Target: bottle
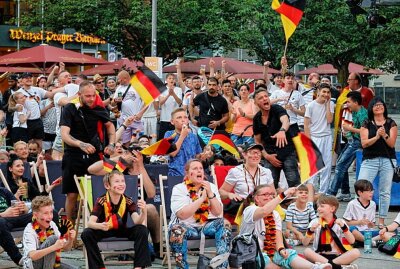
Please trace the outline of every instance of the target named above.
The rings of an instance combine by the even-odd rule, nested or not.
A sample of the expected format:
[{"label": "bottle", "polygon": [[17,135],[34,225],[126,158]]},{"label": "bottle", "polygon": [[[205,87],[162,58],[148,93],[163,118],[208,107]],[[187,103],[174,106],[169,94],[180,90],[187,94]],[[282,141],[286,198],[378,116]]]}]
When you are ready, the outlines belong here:
[{"label": "bottle", "polygon": [[364,253],[369,254],[367,253],[372,253],[372,234],[371,230],[367,229],[364,233]]}]

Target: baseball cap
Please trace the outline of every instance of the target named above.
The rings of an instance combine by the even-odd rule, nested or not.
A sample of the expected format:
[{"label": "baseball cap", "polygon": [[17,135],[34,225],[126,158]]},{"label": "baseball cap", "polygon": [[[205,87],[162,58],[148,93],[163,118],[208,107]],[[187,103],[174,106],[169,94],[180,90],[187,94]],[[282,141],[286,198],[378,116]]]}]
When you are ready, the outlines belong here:
[{"label": "baseball cap", "polygon": [[16,74],[11,74],[10,76],[9,74],[8,80],[18,81],[18,75]]},{"label": "baseball cap", "polygon": [[28,72],[23,72],[25,73],[22,73],[20,77],[23,78],[33,77],[32,73]]},{"label": "baseball cap", "polygon": [[262,145],[253,143],[249,144],[246,148],[245,146],[244,152],[247,152],[248,150],[255,149],[259,149],[261,151],[264,149]]}]

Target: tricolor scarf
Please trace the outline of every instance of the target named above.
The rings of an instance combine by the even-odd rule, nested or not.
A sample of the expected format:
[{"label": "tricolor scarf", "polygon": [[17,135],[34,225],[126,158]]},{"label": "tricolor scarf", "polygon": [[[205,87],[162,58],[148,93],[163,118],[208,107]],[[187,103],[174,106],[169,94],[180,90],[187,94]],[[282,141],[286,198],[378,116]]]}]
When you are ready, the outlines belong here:
[{"label": "tricolor scarf", "polygon": [[[33,218],[32,221],[32,226],[38,236],[40,244],[44,243],[49,236],[54,235],[54,229],[50,226],[44,231],[40,228],[39,224],[35,218]],[[55,265],[54,263],[53,268],[59,268],[61,264],[61,249],[57,249],[56,252]]]},{"label": "tricolor scarf", "polygon": [[275,253],[276,249],[276,225],[274,217],[273,212],[268,215],[264,217],[265,231],[264,247],[263,249],[266,254],[272,259]]},{"label": "tricolor scarf", "polygon": [[117,230],[123,226],[122,217],[124,216],[126,209],[126,199],[124,195],[121,197],[118,210],[116,214],[114,213],[113,212],[113,208],[109,193],[107,190],[106,196],[106,200],[103,205],[104,206],[105,216],[105,221],[108,223],[109,229],[113,229]]},{"label": "tricolor scarf", "polygon": [[[196,222],[201,224],[205,223],[208,219],[209,212],[210,208],[209,209],[210,205],[208,199],[207,197],[204,202],[201,205],[196,211],[194,215],[194,220],[195,218]],[[184,184],[185,184],[189,193],[189,195],[193,202],[197,200],[199,197],[196,190],[195,186],[190,179],[186,177],[184,180]]]},{"label": "tricolor scarf", "polygon": [[327,223],[325,219],[321,218],[320,219],[319,221],[321,226],[320,237],[319,235],[318,246],[316,251],[317,253],[324,252],[332,252],[332,248],[331,244],[333,240],[338,247],[341,252],[341,253],[345,253],[347,251],[340,240],[337,235],[332,229],[332,228],[335,224],[336,218],[334,217],[331,222]]}]

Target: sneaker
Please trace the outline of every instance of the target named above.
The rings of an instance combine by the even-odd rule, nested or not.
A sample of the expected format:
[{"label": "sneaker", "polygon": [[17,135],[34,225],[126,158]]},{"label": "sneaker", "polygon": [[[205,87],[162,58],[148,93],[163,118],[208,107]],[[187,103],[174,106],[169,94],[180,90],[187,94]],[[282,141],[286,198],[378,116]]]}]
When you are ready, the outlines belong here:
[{"label": "sneaker", "polygon": [[382,244],[384,244],[384,241],[382,240],[372,240],[372,247],[376,247],[377,248]]},{"label": "sneaker", "polygon": [[328,263],[324,263],[322,264],[318,262],[314,264],[312,268],[313,269],[332,269],[332,265]]},{"label": "sneaker", "polygon": [[339,201],[348,202],[352,200],[351,194],[342,194],[337,198]]},{"label": "sneaker", "polygon": [[358,265],[356,264],[349,264],[351,265],[346,265],[342,266],[342,269],[358,269]]}]

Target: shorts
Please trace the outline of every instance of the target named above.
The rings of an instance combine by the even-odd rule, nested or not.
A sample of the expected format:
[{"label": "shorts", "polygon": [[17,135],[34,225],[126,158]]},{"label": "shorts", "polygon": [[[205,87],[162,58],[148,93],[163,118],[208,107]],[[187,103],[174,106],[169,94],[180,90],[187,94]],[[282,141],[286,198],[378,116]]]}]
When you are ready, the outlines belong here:
[{"label": "shorts", "polygon": [[62,190],[63,194],[72,193],[79,193],[75,183],[74,176],[83,176],[88,173],[87,170],[90,165],[100,160],[99,154],[94,154],[88,155],[82,152],[75,152],[65,151],[62,161],[62,174],[63,178],[62,183]]},{"label": "shorts", "polygon": [[[121,140],[123,144],[127,143],[131,141],[132,135],[139,135],[140,137],[140,134],[143,130],[143,122],[141,121],[138,121],[134,122],[126,128],[123,132],[121,136]],[[119,124],[120,122],[119,126],[123,123],[122,118],[121,121],[118,121]],[[122,128],[124,128],[123,126]],[[139,130],[139,134],[138,132]]]},{"label": "shorts", "polygon": [[[353,232],[355,230],[359,231],[361,234],[364,235],[365,231],[364,229],[364,231],[360,231],[359,230],[357,226],[350,226],[349,228],[350,232]],[[379,230],[370,230],[372,235],[372,237],[378,236],[379,234]]]},{"label": "shorts", "polygon": [[29,120],[27,121],[28,133],[29,139],[38,139],[43,140],[44,138],[44,128],[42,120],[40,118],[38,119],[33,120]]},{"label": "shorts", "polygon": [[28,143],[29,139],[28,135],[27,128],[17,127],[13,127],[11,136],[12,144],[14,144],[19,141],[23,141],[27,143]]},{"label": "shorts", "polygon": [[[289,255],[287,259],[285,259],[276,251],[273,257],[272,262],[279,266],[283,268],[291,269],[292,268],[290,265],[293,261],[298,255],[296,250],[292,249],[286,249]],[[271,260],[267,254],[265,253],[263,253],[264,260],[265,262],[265,266],[267,266],[271,261]]]},{"label": "shorts", "polygon": [[62,135],[57,135],[52,146],[52,149],[58,152],[63,153],[64,151],[63,146],[63,142],[61,136]]},{"label": "shorts", "polygon": [[318,253],[322,256],[327,259],[328,259],[328,262],[332,264],[333,260],[340,256],[340,254],[334,254],[322,253]]}]

